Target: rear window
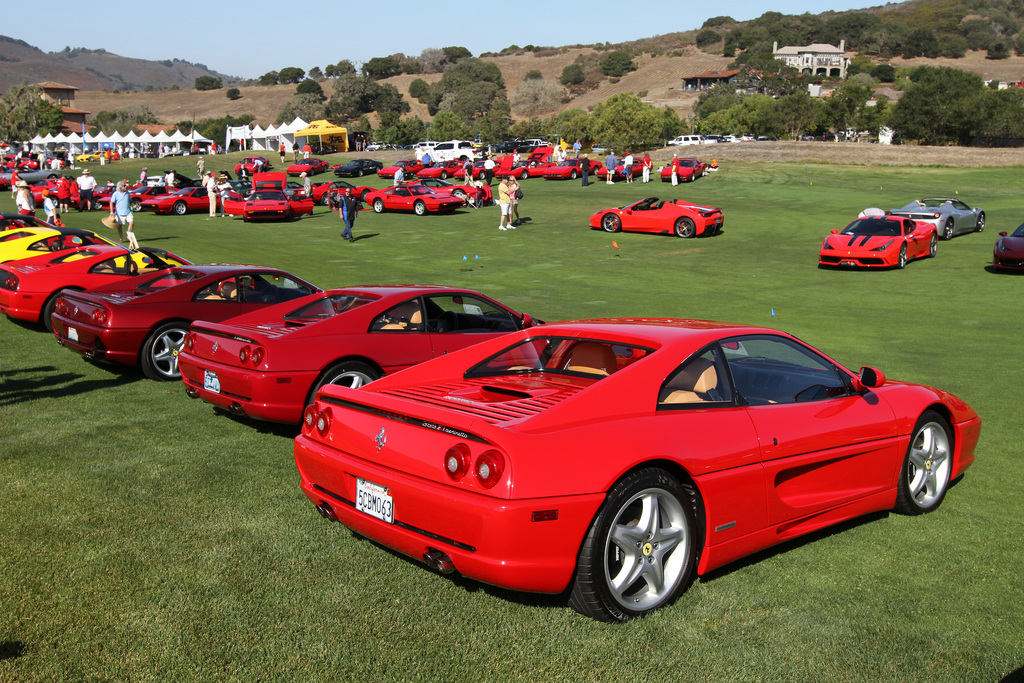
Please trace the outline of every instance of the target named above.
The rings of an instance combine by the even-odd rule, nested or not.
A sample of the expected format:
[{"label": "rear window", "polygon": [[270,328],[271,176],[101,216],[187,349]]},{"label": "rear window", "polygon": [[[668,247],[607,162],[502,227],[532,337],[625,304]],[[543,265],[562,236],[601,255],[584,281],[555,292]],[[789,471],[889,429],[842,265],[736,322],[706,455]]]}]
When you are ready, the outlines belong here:
[{"label": "rear window", "polygon": [[374,301],[372,298],[342,294],[327,295],[321,298],[285,315],[284,320],[294,320],[325,319],[359,307]]},{"label": "rear window", "polygon": [[621,344],[609,341],[545,336],[524,340],[494,355],[469,369],[465,374],[466,378],[535,373],[601,378],[614,373],[644,357],[653,350],[647,348]]}]

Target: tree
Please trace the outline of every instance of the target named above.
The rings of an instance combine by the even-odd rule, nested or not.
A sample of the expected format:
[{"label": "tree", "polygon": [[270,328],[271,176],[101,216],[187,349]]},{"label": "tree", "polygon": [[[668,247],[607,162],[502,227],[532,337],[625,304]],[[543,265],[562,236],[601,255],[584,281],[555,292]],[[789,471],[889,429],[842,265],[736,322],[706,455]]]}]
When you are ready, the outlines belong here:
[{"label": "tree", "polygon": [[92,118],[92,126],[106,133],[121,132],[126,133],[139,125],[154,124],[158,122],[156,117],[150,108],[144,104],[137,107],[127,107],[112,111],[101,111]]},{"label": "tree", "polygon": [[418,59],[421,67],[421,73],[441,73],[448,62],[447,57],[443,51],[437,48],[426,48],[421,53]]},{"label": "tree", "polygon": [[629,72],[638,69],[628,52],[620,51],[611,51],[600,60],[600,66],[601,70],[606,76],[619,77]]},{"label": "tree", "polygon": [[870,73],[873,78],[882,83],[892,83],[895,81],[896,73],[896,69],[890,64],[886,63],[877,65]]},{"label": "tree", "polygon": [[276,120],[278,124],[292,121],[297,117],[310,121],[327,117],[322,97],[311,94],[296,94],[288,101],[279,113]]},{"label": "tree", "polygon": [[459,46],[450,46],[450,47],[441,48],[449,64],[454,64],[464,59],[472,58],[472,53],[467,48]]},{"label": "tree", "polygon": [[337,79],[334,86],[335,94],[330,98],[326,110],[327,117],[342,120],[352,120],[364,114],[375,111],[382,116],[386,112],[394,112],[396,118],[410,109],[409,104],[403,100],[396,87],[390,84],[381,84],[366,76],[357,76],[349,75]]},{"label": "tree", "polygon": [[666,105],[663,111],[662,126],[661,132],[659,137],[663,140],[669,140],[687,132],[688,126],[679,116],[677,112],[671,107]]},{"label": "tree", "polygon": [[11,86],[0,101],[0,139],[11,141],[16,140],[29,140],[37,134],[44,135],[48,133],[54,134],[60,132],[63,120],[63,111],[61,107],[41,97],[42,89],[36,85],[29,86],[23,83],[19,85]]},{"label": "tree", "polygon": [[392,57],[373,57],[362,65],[362,71],[365,76],[374,80],[380,80],[401,74],[401,67],[398,61]]},{"label": "tree", "polygon": [[1005,38],[999,38],[991,43],[988,49],[986,59],[999,60],[1010,58],[1011,44],[1009,40]]},{"label": "tree", "polygon": [[741,68],[741,79],[755,84],[758,92],[778,97],[791,93],[803,88],[804,84],[801,80],[799,71],[781,60],[775,59],[770,52],[751,56]]},{"label": "tree", "polygon": [[241,98],[241,94],[239,88],[231,88],[226,91],[226,97],[230,100],[234,101]]},{"label": "tree", "polygon": [[696,37],[696,43],[697,47],[702,48],[722,42],[722,36],[717,32],[707,27],[699,32]]},{"label": "tree", "polygon": [[976,122],[976,114],[973,110],[973,102],[984,89],[983,81],[979,75],[945,67],[918,67],[910,73],[911,82],[894,108],[889,118],[889,125],[906,140],[918,140],[925,144],[963,143],[970,137]]},{"label": "tree", "polygon": [[558,109],[562,101],[565,91],[563,87],[551,81],[540,79],[531,79],[523,82],[508,99],[513,111],[524,116],[533,117],[548,113]]},{"label": "tree", "polygon": [[919,28],[910,32],[903,44],[902,49],[902,53],[905,58],[912,58],[922,56],[930,58],[938,57],[941,52],[941,48],[937,39],[933,31],[926,28]]},{"label": "tree", "polygon": [[441,140],[464,139],[470,136],[470,132],[469,128],[461,118],[451,111],[441,111],[435,117],[431,129],[430,134],[433,139]]},{"label": "tree", "polygon": [[707,19],[703,24],[701,28],[711,28],[725,24],[734,24],[737,22],[730,16],[718,16]]},{"label": "tree", "polygon": [[742,101],[734,85],[719,83],[703,91],[698,98],[695,109],[698,117],[705,118],[717,111],[725,110],[737,105]]},{"label": "tree", "polygon": [[410,144],[426,137],[427,126],[418,118],[399,119],[392,114],[381,118],[381,125],[378,131],[378,139],[391,144],[400,145]]},{"label": "tree", "polygon": [[594,137],[617,149],[652,147],[660,143],[663,119],[662,113],[656,108],[643,102],[631,93],[620,93],[611,97],[597,105],[594,110],[591,131]]},{"label": "tree", "polygon": [[485,112],[498,100],[507,102],[503,78],[496,64],[469,57],[446,67],[441,79],[430,85],[430,92],[427,104],[431,116],[443,109],[451,109],[468,121]]},{"label": "tree", "polygon": [[314,66],[309,70],[308,75],[309,78],[319,80],[324,78],[324,74],[319,66]]},{"label": "tree", "polygon": [[582,84],[586,78],[582,66],[577,63],[572,63],[563,68],[562,74],[560,80],[563,85],[575,85]]},{"label": "tree", "polygon": [[783,127],[787,136],[791,139],[798,139],[803,133],[816,127],[816,111],[819,101],[811,98],[807,91],[803,90],[779,98],[779,111]]},{"label": "tree", "polygon": [[412,81],[409,86],[409,94],[422,103],[426,103],[430,93],[430,87],[423,79],[417,78]]},{"label": "tree", "polygon": [[278,72],[279,82],[282,84],[298,84],[305,76],[305,71],[296,67],[286,67]]},{"label": "tree", "polygon": [[832,92],[831,96],[825,100],[825,105],[827,117],[827,122],[834,130],[844,131],[851,127],[861,115],[868,100],[873,94],[872,87],[849,81],[842,86]]},{"label": "tree", "polygon": [[199,91],[205,91],[223,88],[222,80],[211,76],[200,76],[195,79],[194,84],[194,88]]},{"label": "tree", "polygon": [[338,62],[337,64],[329,65],[325,68],[325,75],[330,78],[335,78],[347,75],[355,75],[356,69],[352,62],[346,59]]},{"label": "tree", "polygon": [[311,79],[305,79],[296,87],[296,94],[309,94],[317,96],[322,101],[327,99],[319,83]]},{"label": "tree", "polygon": [[277,71],[270,71],[260,76],[258,80],[259,85],[274,85],[278,84],[279,80],[279,76]]}]

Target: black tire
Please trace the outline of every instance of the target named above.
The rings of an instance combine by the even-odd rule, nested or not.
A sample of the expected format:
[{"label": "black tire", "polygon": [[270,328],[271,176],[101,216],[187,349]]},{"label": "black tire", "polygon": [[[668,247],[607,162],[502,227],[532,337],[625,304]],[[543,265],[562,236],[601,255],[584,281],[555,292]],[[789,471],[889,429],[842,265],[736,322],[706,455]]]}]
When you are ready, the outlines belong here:
[{"label": "black tire", "polygon": [[681,238],[691,238],[696,236],[696,226],[692,219],[684,216],[677,219],[674,225],[674,233]]},{"label": "black tire", "polygon": [[130,207],[133,212],[137,212],[141,211],[142,203],[141,205],[141,200],[137,199],[132,199],[130,203]]},{"label": "black tire", "polygon": [[571,170],[570,177],[571,180],[575,180],[578,176],[577,171],[575,168]]},{"label": "black tire", "polygon": [[363,171],[361,168],[356,170],[355,175],[357,177],[362,177],[363,175]]},{"label": "black tire", "polygon": [[978,216],[976,223],[975,232],[983,232],[985,225],[985,216],[984,212],[980,212]]},{"label": "black tire", "polygon": [[414,213],[419,216],[427,215],[427,207],[425,203],[421,200],[417,200],[414,204]]},{"label": "black tire", "polygon": [[464,191],[460,189],[452,190],[452,194],[457,197],[466,201],[467,195]]},{"label": "black tire", "polygon": [[952,464],[953,444],[952,432],[946,419],[937,412],[929,410],[923,413],[915,425],[901,470],[897,488],[897,497],[894,510],[904,515],[917,515],[934,511],[941,504],[949,485]]},{"label": "black tire", "polygon": [[442,180],[446,180],[448,176],[447,171],[443,169],[440,173],[440,177]]},{"label": "black tire", "polygon": [[61,289],[53,293],[46,301],[42,309],[39,321],[48,332],[53,332],[52,316],[54,312],[56,301],[65,290]]},{"label": "black tire", "polygon": [[528,179],[529,175],[528,170],[524,168],[521,172],[520,174],[520,178],[523,179]]},{"label": "black tire", "polygon": [[366,364],[359,361],[341,361],[333,364],[323,371],[311,389],[306,401],[307,405],[312,402],[317,392],[325,385],[334,384],[356,388],[360,387],[381,377],[380,373]]},{"label": "black tire", "polygon": [[952,240],[955,231],[954,220],[951,216],[947,220],[944,226],[943,235],[943,240]]},{"label": "black tire", "polygon": [[330,207],[331,203],[330,198],[330,192],[325,192],[322,196],[321,200],[321,204],[326,207]]},{"label": "black tire", "polygon": [[[629,474],[612,487],[592,523],[578,554],[576,575],[572,586],[569,604],[576,611],[601,621],[625,621],[642,616],[670,604],[687,588],[694,573],[698,541],[695,507],[695,493],[660,468],[647,468]],[[632,572],[638,575],[628,584],[618,582]],[[635,566],[649,567],[648,571],[630,571]]]},{"label": "black tire", "polygon": [[900,250],[896,267],[898,269],[902,269],[906,267],[907,261],[907,249],[906,244],[902,244]]},{"label": "black tire", "polygon": [[140,365],[143,373],[147,378],[158,381],[173,381],[182,379],[178,365],[178,355],[185,337],[189,329],[189,323],[185,321],[176,321],[161,325],[154,329],[146,339],[142,347],[140,355]]},{"label": "black tire", "polygon": [[621,220],[617,215],[610,213],[606,213],[601,220],[601,226],[604,231],[611,233],[616,233],[621,231]]},{"label": "black tire", "polygon": [[178,201],[173,204],[172,211],[177,215],[184,215],[187,211],[187,206],[185,202],[181,201]]},{"label": "black tire", "polygon": [[373,208],[376,213],[382,213],[385,209],[383,200],[377,197],[373,202]]},{"label": "black tire", "polygon": [[930,239],[929,244],[929,257],[934,258],[937,254],[937,246],[938,242],[937,235],[933,234]]}]

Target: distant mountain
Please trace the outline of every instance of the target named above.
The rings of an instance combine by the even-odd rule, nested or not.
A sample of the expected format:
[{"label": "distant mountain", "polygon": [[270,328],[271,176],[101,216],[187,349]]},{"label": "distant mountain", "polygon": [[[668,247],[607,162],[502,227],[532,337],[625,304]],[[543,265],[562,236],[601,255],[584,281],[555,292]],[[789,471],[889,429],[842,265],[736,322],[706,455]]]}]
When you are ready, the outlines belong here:
[{"label": "distant mountain", "polygon": [[220,77],[226,85],[241,79],[209,70],[205,65],[192,63],[178,59],[155,61],[123,57],[101,49],[67,48],[63,51],[46,53],[21,40],[0,36],[0,93],[6,92],[9,87],[24,82],[30,83],[53,81],[75,86],[84,90],[111,90],[130,91],[163,90],[176,86],[180,88],[193,88],[195,79],[200,76]]}]

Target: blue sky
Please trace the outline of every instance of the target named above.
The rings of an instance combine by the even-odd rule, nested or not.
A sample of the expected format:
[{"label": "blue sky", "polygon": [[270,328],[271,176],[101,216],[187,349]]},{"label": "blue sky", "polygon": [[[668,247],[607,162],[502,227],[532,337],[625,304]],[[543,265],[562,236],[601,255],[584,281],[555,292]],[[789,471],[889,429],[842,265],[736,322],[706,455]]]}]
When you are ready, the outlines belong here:
[{"label": "blue sky", "polygon": [[[61,2],[47,10],[67,11],[57,18],[51,11],[44,22],[32,2],[16,2],[4,7],[1,34],[24,41],[46,52],[62,51],[66,46],[105,50],[128,57],[156,60],[177,58],[201,64],[221,73],[250,78],[291,65],[307,70],[347,59],[357,63],[398,52],[416,57],[423,49],[459,45],[475,54],[498,51],[512,44],[550,46],[624,41],[698,28],[710,17],[726,15],[742,21],[756,18],[769,9],[787,14],[855,9],[878,4],[853,0],[778,0],[769,6],[753,0],[725,0],[699,3],[676,0],[644,0],[633,13],[625,0],[535,0],[452,2],[394,0],[390,2],[314,2],[292,3],[276,0],[198,4],[183,6],[109,0],[91,4]],[[362,17],[356,24],[350,23],[353,16]]]}]

